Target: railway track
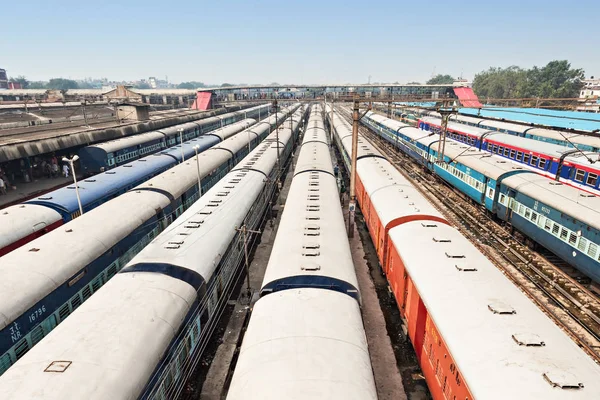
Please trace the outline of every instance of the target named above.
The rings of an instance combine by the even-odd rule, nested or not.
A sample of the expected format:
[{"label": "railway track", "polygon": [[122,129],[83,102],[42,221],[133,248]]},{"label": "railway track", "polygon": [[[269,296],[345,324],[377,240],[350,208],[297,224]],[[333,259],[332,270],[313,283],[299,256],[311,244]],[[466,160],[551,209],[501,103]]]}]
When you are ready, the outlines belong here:
[{"label": "railway track", "polygon": [[[398,150],[364,126],[360,126],[359,132],[386,156],[402,174],[414,184],[424,196],[430,200],[443,215],[468,238],[512,281],[585,350],[596,362],[600,364],[600,299],[594,294],[550,261],[556,259],[547,252],[539,253],[529,247],[511,232],[510,228],[501,225],[490,216],[485,208],[472,202],[442,180],[424,169],[411,158]],[[349,114],[344,115],[349,119]]]}]

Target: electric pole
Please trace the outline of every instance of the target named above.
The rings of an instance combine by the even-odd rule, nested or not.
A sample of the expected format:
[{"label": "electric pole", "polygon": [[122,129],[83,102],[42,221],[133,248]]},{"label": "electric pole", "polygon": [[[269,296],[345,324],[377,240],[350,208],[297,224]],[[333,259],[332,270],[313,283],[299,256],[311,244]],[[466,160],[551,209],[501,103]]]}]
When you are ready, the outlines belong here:
[{"label": "electric pole", "polygon": [[248,233],[253,233],[260,234],[262,231],[248,230],[245,224],[240,228],[235,228],[237,231],[242,233],[244,245],[245,268],[246,272],[247,294],[250,304],[251,298],[250,272],[249,269],[248,244]]}]

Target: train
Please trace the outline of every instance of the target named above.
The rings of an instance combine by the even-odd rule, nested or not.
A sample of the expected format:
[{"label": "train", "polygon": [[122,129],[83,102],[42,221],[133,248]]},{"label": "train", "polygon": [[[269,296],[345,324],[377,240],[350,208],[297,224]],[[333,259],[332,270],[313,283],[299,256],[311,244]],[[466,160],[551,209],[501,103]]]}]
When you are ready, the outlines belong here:
[{"label": "train", "polygon": [[542,246],[596,282],[600,282],[600,216],[599,197],[576,188],[547,178],[505,158],[448,138],[442,161],[438,152],[439,137],[374,113],[367,113],[362,121],[375,132],[398,149],[411,157],[476,203],[484,207],[490,214],[523,234],[530,244]]},{"label": "train", "polygon": [[[255,119],[246,119],[195,138],[183,143],[131,162],[102,173],[78,181],[79,194],[84,213],[89,211],[108,201],[113,199],[155,176],[192,157],[196,151],[200,153],[256,123]],[[8,207],[0,211],[0,257],[71,220],[81,216],[74,185],[67,186],[42,195],[20,204]]]},{"label": "train", "polygon": [[[508,121],[476,117],[460,114],[449,117],[451,121],[471,126],[513,135],[568,147],[576,147],[583,151],[600,152],[600,139],[599,135],[579,133],[563,130],[557,130],[540,127],[532,124],[520,124]],[[404,114],[408,111],[414,114],[418,124],[418,120],[424,116],[428,116],[440,118],[440,114],[435,111],[416,109],[412,109],[405,110]]]},{"label": "train", "polygon": [[[505,133],[465,125],[449,121],[447,129],[447,135],[452,138],[478,148],[522,164],[539,173],[559,181],[564,182],[600,196],[599,185],[600,168],[594,164],[600,159],[600,153],[596,152],[583,151],[577,148],[568,147],[552,143],[542,142]],[[419,120],[419,127],[424,130],[440,133],[442,129],[441,119],[432,117],[424,117]]]},{"label": "train", "polygon": [[189,159],[110,201],[2,257],[0,264],[0,332],[0,374],[12,365],[118,272],[140,251],[233,168],[261,141],[270,134],[272,125],[277,118],[279,122],[297,109],[299,105],[283,109],[266,120],[226,140],[193,158]]},{"label": "train", "polygon": [[254,304],[239,354],[227,396],[227,400],[280,399],[377,399],[376,391],[366,338],[360,310],[360,295],[340,203],[337,184],[320,106],[314,105],[307,123],[291,184],[260,292],[260,299]]},{"label": "train", "polygon": [[[242,269],[241,264],[244,253],[244,236],[237,228],[244,226],[252,230],[260,227],[277,184],[279,174],[278,159],[283,163],[290,156],[303,112],[298,110],[291,117],[291,128],[287,123],[271,134],[135,257],[101,290],[93,296],[47,337],[0,377],[0,393],[11,399],[51,398],[72,399],[176,399],[185,381],[198,362]],[[45,371],[61,372],[49,374]]]},{"label": "train", "polygon": [[[600,397],[600,367],[589,356],[441,214],[386,158],[363,137],[359,134],[356,185],[356,197],[380,264],[386,278],[433,399],[587,399]],[[352,146],[352,133],[350,127],[338,113],[329,117],[337,146],[342,154],[345,166],[349,171]]]},{"label": "train", "polygon": [[158,130],[132,136],[121,138],[87,146],[79,150],[80,165],[81,171],[85,176],[101,173],[140,158],[157,152],[198,137],[212,131],[242,120],[250,118],[260,120],[268,116],[271,106],[267,104],[203,119],[196,121],[172,126]]}]

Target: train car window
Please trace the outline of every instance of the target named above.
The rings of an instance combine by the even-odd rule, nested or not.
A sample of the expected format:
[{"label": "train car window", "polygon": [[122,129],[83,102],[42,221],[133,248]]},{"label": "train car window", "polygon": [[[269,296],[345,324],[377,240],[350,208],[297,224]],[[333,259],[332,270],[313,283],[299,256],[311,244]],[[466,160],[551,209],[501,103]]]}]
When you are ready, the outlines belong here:
[{"label": "train car window", "polygon": [[511,150],[510,153],[510,158],[513,159],[515,158],[516,151],[515,150]]},{"label": "train car window", "polygon": [[517,152],[517,161],[521,161],[523,154],[522,152]]},{"label": "train car window", "polygon": [[504,149],[504,157],[508,157],[509,153],[510,153],[510,149],[508,147]]},{"label": "train car window", "polygon": [[568,236],[568,232],[567,229],[563,228],[562,227],[560,234],[560,238],[564,240],[566,240],[567,236]]},{"label": "train car window", "polygon": [[559,230],[560,230],[560,226],[558,224],[554,224],[553,229],[552,227],[552,232],[553,234],[558,236]]},{"label": "train car window", "polygon": [[523,162],[527,164],[529,163],[530,155],[528,154],[524,154],[523,161]]},{"label": "train car window", "polygon": [[540,158],[539,163],[539,167],[545,169],[546,163],[547,160],[544,158]]},{"label": "train car window", "polygon": [[533,156],[532,154],[531,159],[531,164],[532,166],[536,166],[538,162],[538,158],[539,159],[537,156]]},{"label": "train car window", "polygon": [[552,227],[553,222],[551,220],[547,219],[546,219],[544,227],[545,230],[550,231]]},{"label": "train car window", "polygon": [[588,255],[593,258],[595,259],[597,254],[597,245],[593,243],[590,242],[588,250]]},{"label": "train car window", "polygon": [[535,223],[537,220],[538,214],[534,212],[532,212],[531,219],[531,221]]},{"label": "train car window", "polygon": [[569,236],[569,241],[568,239],[569,244],[574,245],[576,245],[575,244],[577,240],[577,235],[575,233],[571,233]]},{"label": "train car window", "polygon": [[598,176],[597,174],[589,173],[588,174],[586,184],[591,186],[595,186],[597,182]]}]

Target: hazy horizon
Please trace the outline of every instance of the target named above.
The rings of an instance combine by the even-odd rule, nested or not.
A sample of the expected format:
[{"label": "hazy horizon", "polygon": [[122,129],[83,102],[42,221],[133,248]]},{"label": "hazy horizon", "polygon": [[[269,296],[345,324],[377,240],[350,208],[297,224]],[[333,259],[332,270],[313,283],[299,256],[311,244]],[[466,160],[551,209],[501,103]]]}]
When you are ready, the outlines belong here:
[{"label": "hazy horizon", "polygon": [[123,3],[109,0],[97,5],[66,0],[58,4],[34,0],[26,3],[11,2],[2,7],[7,16],[1,25],[0,68],[5,68],[11,77],[22,75],[33,81],[59,77],[80,80],[90,77],[121,81],[168,77],[170,82],[198,81],[218,85],[224,83],[338,84],[375,82],[390,83],[425,82],[434,74],[446,74],[471,80],[475,74],[489,68],[516,65],[525,68],[544,65],[551,60],[567,59],[573,67],[585,69],[586,77],[600,75],[600,53],[594,50],[598,40],[586,32],[585,15],[599,15],[600,3],[585,0],[574,7],[566,7],[560,2],[523,1],[507,0],[501,4],[464,1],[460,3],[434,2],[417,4],[392,1],[369,3],[348,1],[318,2],[310,0],[299,3],[275,1],[243,2],[237,1],[206,3],[185,1],[168,5],[154,0]]}]

